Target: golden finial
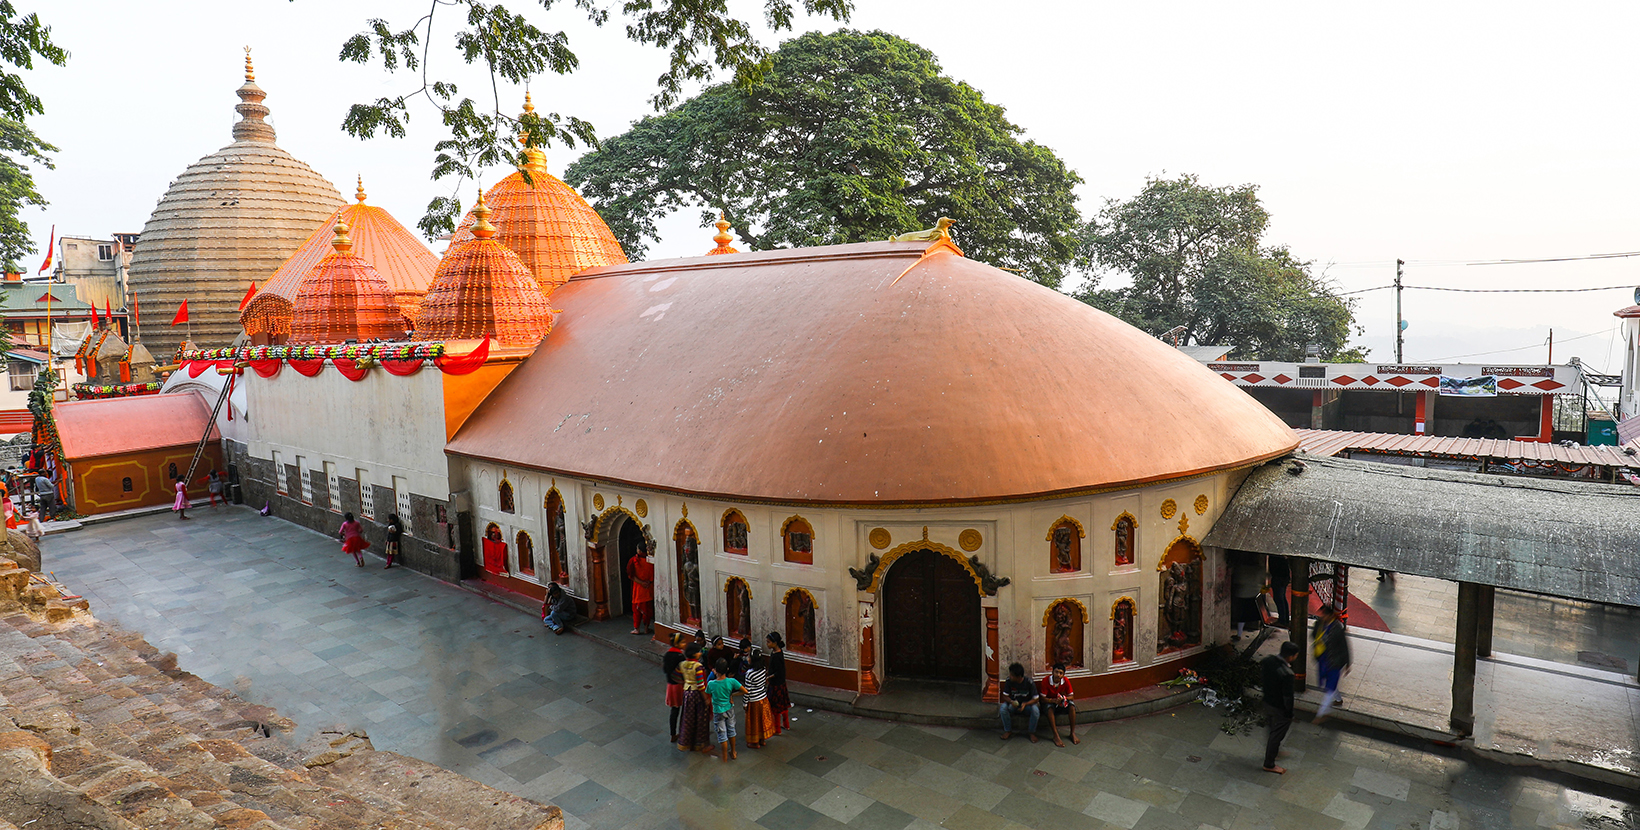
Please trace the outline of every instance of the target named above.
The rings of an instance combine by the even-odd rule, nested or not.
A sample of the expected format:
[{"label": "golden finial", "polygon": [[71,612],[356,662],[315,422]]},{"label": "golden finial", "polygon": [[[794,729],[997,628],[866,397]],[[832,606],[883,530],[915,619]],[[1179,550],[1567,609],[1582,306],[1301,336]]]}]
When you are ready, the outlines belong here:
[{"label": "golden finial", "polygon": [[248,45],[244,47],[245,55],[245,81],[255,81],[254,69],[251,56],[252,48]]},{"label": "golden finial", "polygon": [[337,253],[346,254],[350,252],[353,244],[348,234],[350,227],[345,221],[338,219],[334,227],[333,247]]},{"label": "golden finial", "polygon": [[367,195],[362,184],[362,174],[358,174],[356,192],[356,200],[362,204],[366,201]]},{"label": "golden finial", "polygon": [[487,220],[491,212],[484,200],[484,195],[480,187],[478,201],[473,210],[475,222],[471,228],[473,235],[476,239],[486,240],[493,237],[496,229]]},{"label": "golden finial", "polygon": [[526,91],[524,107],[524,113],[534,113],[534,107],[531,99],[531,95],[529,91]]},{"label": "golden finial", "polygon": [[720,218],[715,224],[718,232],[712,239],[717,243],[717,247],[708,252],[707,256],[740,253],[730,245],[734,238],[729,232],[731,225],[727,220],[724,213],[720,210]]}]

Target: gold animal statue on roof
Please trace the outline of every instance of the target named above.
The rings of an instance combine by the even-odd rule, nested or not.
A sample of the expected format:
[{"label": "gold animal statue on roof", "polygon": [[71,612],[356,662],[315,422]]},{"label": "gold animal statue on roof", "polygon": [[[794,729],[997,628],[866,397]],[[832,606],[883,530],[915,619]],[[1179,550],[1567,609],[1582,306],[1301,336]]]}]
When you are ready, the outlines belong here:
[{"label": "gold animal statue on roof", "polygon": [[912,241],[934,241],[950,238],[949,228],[954,224],[954,220],[947,217],[942,217],[937,220],[935,227],[906,233],[890,237],[889,241],[897,242]]}]

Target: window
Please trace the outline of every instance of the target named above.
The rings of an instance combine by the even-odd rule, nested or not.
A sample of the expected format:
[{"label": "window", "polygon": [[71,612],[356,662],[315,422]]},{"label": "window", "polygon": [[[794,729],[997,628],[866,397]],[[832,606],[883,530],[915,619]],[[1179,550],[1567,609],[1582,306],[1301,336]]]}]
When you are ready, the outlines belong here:
[{"label": "window", "polygon": [[323,478],[326,489],[325,496],[326,505],[332,512],[340,512],[344,509],[340,506],[341,494],[339,489],[335,463],[330,461],[323,461],[322,466]]},{"label": "window", "polygon": [[1068,668],[1082,668],[1084,664],[1084,633],[1087,623],[1087,612],[1082,604],[1073,599],[1061,599],[1051,604],[1043,618],[1046,639],[1045,656],[1047,665],[1063,664]]},{"label": "window", "polygon": [[1119,567],[1132,566],[1135,561],[1134,553],[1136,546],[1136,527],[1134,518],[1130,514],[1124,513],[1113,523],[1114,539],[1114,566]]},{"label": "window", "polygon": [[306,458],[297,455],[296,460],[299,481],[297,488],[293,488],[293,492],[299,492],[301,501],[308,504],[313,504],[312,478],[308,473]]},{"label": "window", "polygon": [[498,487],[498,507],[501,512],[510,514],[515,512],[514,494],[513,486],[510,481],[503,477]]},{"label": "window", "polygon": [[567,562],[567,539],[566,516],[562,497],[558,490],[554,489],[549,492],[544,504],[548,532],[550,580],[568,585]]},{"label": "window", "polygon": [[98,259],[102,261],[110,261],[114,258],[113,254],[114,246],[111,244],[98,244],[97,249]]},{"label": "window", "polygon": [[794,515],[786,521],[782,528],[784,555],[785,561],[802,564],[813,564],[813,531],[811,525],[805,520]]},{"label": "window", "polygon": [[285,472],[285,468],[281,463],[280,454],[277,450],[271,453],[272,459],[272,473],[276,490],[280,494],[285,494],[288,492]]},{"label": "window", "polygon": [[695,528],[686,520],[680,520],[675,527],[674,536],[678,574],[680,623],[698,627],[701,623],[701,601],[698,553],[699,539]]},{"label": "window", "polygon": [[357,490],[359,503],[359,513],[363,516],[372,518],[379,515],[376,509],[373,489],[369,481],[369,475],[367,470],[360,468],[355,468],[355,486]]},{"label": "window", "polygon": [[1050,543],[1049,552],[1050,573],[1064,573],[1081,571],[1080,552],[1080,540],[1084,535],[1081,524],[1066,515],[1056,522],[1050,530],[1046,540]]},{"label": "window", "polygon": [[733,639],[747,639],[751,637],[751,595],[747,583],[739,577],[730,577],[725,584],[725,607],[728,633]]},{"label": "window", "polygon": [[518,572],[532,576],[536,573],[533,555],[533,540],[526,531],[518,531],[515,538],[517,553],[517,564]]},{"label": "window", "polygon": [[1130,597],[1122,597],[1113,606],[1111,614],[1112,626],[1112,664],[1129,663],[1134,662],[1133,635],[1135,620],[1135,603]]},{"label": "window", "polygon": [[784,598],[787,648],[795,652],[812,655],[817,653],[816,636],[816,605],[812,596],[807,590],[800,588],[790,589]]},{"label": "window", "polygon": [[167,481],[173,481],[178,477],[179,473],[176,463],[172,462],[167,465]]},{"label": "window", "polygon": [[129,477],[124,477],[122,480],[122,493],[129,493],[133,492],[133,480]]},{"label": "window", "polygon": [[34,364],[20,361],[10,361],[9,366],[10,390],[15,391],[31,391],[38,373]]},{"label": "window", "polygon": [[414,519],[411,509],[410,493],[407,479],[399,476],[392,476],[392,492],[397,514],[405,525],[407,536],[410,532],[411,523]]},{"label": "window", "polygon": [[730,509],[724,514],[722,526],[725,552],[733,554],[746,555],[748,551],[748,544],[749,526],[744,516],[737,510]]}]

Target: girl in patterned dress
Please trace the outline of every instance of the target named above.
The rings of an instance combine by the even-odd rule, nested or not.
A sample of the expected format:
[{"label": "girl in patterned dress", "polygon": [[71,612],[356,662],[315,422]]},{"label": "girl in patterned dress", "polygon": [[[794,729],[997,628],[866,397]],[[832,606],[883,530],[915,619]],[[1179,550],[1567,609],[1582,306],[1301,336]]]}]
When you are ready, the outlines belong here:
[{"label": "girl in patterned dress", "polygon": [[685,659],[679,666],[683,687],[683,694],[677,740],[677,748],[681,751],[698,751],[710,753],[714,747],[710,731],[710,711],[704,689],[705,670],[700,661],[701,649],[699,642],[692,642],[684,650]]},{"label": "girl in patterned dress", "polygon": [[785,729],[790,729],[790,712],[791,704],[787,687],[783,637],[779,632],[771,631],[766,640],[770,652],[767,665],[768,678],[767,685],[767,697],[773,719],[773,734],[778,735]]},{"label": "girl in patterned dress", "polygon": [[746,739],[748,748],[762,748],[775,731],[772,712],[767,699],[767,686],[768,682],[767,661],[761,651],[754,650],[745,673]]}]

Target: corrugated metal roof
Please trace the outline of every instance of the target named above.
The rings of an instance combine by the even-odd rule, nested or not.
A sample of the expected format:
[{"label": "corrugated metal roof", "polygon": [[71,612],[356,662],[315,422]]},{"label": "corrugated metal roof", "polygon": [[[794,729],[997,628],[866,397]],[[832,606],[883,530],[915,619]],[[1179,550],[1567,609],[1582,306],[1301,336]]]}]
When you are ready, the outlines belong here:
[{"label": "corrugated metal roof", "polygon": [[1563,446],[1558,444],[1508,440],[1306,429],[1297,429],[1304,452],[1325,456],[1335,456],[1345,452],[1377,452],[1417,456],[1538,463],[1554,463],[1567,466],[1595,465],[1613,467],[1640,467],[1640,454],[1632,455],[1620,446]]},{"label": "corrugated metal roof", "polygon": [[1203,543],[1228,549],[1305,557],[1378,569],[1632,607],[1640,606],[1640,573],[1634,554],[1640,543],[1640,487],[1433,470],[1302,454],[1263,465],[1247,477]]}]

